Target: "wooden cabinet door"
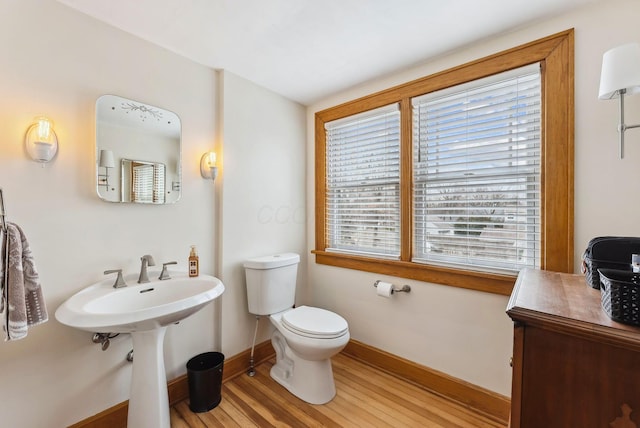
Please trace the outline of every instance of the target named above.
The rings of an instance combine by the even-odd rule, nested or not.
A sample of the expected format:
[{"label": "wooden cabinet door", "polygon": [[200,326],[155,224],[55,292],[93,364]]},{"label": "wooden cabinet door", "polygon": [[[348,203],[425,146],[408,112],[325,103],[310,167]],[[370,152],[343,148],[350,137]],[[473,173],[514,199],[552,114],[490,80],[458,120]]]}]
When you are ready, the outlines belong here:
[{"label": "wooden cabinet door", "polygon": [[521,371],[522,375],[519,420],[514,419],[514,427],[530,428],[605,427],[627,427],[630,421],[640,428],[640,353],[620,347],[601,342],[535,327],[527,326],[525,329]]}]

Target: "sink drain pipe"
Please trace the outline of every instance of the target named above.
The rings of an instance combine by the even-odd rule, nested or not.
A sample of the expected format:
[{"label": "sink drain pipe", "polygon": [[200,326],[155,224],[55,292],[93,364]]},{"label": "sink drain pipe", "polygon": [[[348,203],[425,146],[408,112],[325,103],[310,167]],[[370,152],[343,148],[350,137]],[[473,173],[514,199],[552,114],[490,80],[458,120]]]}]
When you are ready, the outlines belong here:
[{"label": "sink drain pipe", "polygon": [[120,333],[113,334],[111,333],[94,333],[92,337],[92,342],[97,344],[101,344],[101,347],[102,351],[106,351],[109,347],[110,343],[110,339],[117,337]]}]

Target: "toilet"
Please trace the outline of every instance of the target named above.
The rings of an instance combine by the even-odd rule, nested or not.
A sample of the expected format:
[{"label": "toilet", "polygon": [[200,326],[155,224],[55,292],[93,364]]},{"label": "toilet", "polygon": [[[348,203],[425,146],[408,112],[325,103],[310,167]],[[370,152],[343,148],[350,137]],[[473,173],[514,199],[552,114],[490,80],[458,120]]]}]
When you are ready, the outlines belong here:
[{"label": "toilet", "polygon": [[272,344],[276,352],[276,363],[271,369],[270,376],[297,397],[311,404],[323,404],[332,400],[336,393],[331,363],[331,358],[343,349],[350,339],[348,325],[345,319],[336,313],[316,307],[302,306],[294,308],[296,287],[297,268],[300,260],[299,254],[286,253],[247,260],[244,264],[246,279],[249,313],[256,315],[267,315],[276,329],[272,336]]}]

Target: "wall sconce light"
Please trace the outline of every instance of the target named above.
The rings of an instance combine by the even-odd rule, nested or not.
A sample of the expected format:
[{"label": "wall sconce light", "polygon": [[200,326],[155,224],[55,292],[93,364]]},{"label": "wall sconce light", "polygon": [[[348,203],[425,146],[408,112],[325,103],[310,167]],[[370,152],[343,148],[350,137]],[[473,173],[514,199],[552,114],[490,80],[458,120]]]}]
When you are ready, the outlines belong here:
[{"label": "wall sconce light", "polygon": [[113,151],[101,149],[100,151],[99,162],[99,167],[105,168],[105,174],[98,174],[98,186],[105,186],[107,191],[109,191],[109,168],[114,168],[115,166]]},{"label": "wall sconce light", "polygon": [[51,161],[56,155],[58,148],[58,141],[57,136],[53,128],[53,121],[46,117],[36,117],[34,122],[28,129],[25,138],[25,148],[30,157],[35,161],[43,164]]},{"label": "wall sconce light", "polygon": [[208,179],[215,181],[218,173],[218,168],[216,165],[216,152],[210,151],[203,154],[200,161],[200,171],[203,178]]},{"label": "wall sconce light", "polygon": [[619,98],[619,104],[620,118],[618,127],[619,137],[619,144],[620,158],[624,158],[624,134],[627,129],[638,128],[640,124],[632,125],[626,125],[624,121],[624,96],[640,93],[640,45],[637,43],[630,43],[612,49],[604,53],[603,58],[600,84],[599,91],[599,99],[604,100]]}]

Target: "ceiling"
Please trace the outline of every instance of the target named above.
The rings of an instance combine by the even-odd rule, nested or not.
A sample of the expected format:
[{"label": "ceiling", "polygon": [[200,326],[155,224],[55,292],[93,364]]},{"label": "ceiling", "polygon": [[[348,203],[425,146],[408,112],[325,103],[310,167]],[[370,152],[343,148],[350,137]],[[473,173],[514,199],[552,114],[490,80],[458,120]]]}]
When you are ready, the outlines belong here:
[{"label": "ceiling", "polygon": [[606,0],[134,0],[58,0],[59,2],[204,65],[217,69],[224,69],[300,103],[310,105],[322,98],[350,87],[416,64],[484,38],[500,34],[587,4]]}]

